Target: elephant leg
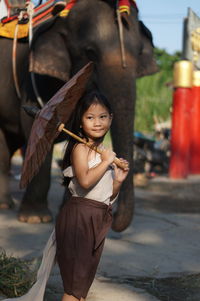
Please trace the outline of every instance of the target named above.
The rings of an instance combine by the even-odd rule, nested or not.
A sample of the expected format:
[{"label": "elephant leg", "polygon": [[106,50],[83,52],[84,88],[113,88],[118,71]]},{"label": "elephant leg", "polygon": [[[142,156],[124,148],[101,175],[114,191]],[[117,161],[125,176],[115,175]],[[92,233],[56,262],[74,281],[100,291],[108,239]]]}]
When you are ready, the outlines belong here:
[{"label": "elephant leg", "polygon": [[46,223],[52,221],[52,215],[48,207],[47,195],[50,186],[51,174],[52,150],[47,155],[45,160],[40,169],[37,175],[35,176],[27,187],[20,207],[18,217],[19,221],[23,222],[32,223]]},{"label": "elephant leg", "polygon": [[10,167],[11,153],[7,143],[6,140],[5,136],[2,130],[0,128],[0,209],[8,209],[12,207],[13,207],[13,202],[11,196],[9,192],[9,175]]}]

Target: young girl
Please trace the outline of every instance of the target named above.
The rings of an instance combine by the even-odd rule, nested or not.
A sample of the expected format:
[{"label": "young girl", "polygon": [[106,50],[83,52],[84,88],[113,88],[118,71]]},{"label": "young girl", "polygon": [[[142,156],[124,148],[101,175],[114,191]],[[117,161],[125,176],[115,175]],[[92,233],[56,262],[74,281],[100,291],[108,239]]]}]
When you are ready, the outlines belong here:
[{"label": "young girl", "polygon": [[[93,150],[84,144],[78,143],[72,138],[69,141],[64,158],[64,175],[67,179],[69,189],[72,195],[61,210],[57,219],[56,228],[57,257],[65,292],[62,301],[67,301],[84,300],[94,279],[97,268],[103,248],[106,234],[111,226],[112,218],[111,207],[117,196],[121,185],[128,173],[128,162],[122,159],[122,163],[126,163],[127,168],[123,170],[117,167],[113,162],[117,155],[111,150],[105,149],[102,143],[105,136],[109,129],[112,121],[112,112],[110,106],[105,97],[97,92],[92,92],[81,99],[78,103],[72,118],[72,131],[76,134],[81,135],[83,139],[93,145]],[[94,151],[96,146],[103,151],[101,156]]]},{"label": "young girl", "polygon": [[[37,274],[37,280],[28,293],[20,297],[2,300],[5,301],[43,301],[46,284],[53,266],[56,258],[59,265],[64,288],[64,293],[62,301],[69,301],[84,300],[94,279],[97,268],[103,248],[106,234],[111,226],[112,218],[112,205],[118,194],[121,185],[128,173],[128,162],[122,159],[121,160],[126,166],[125,170],[119,169],[113,162],[116,156],[114,152],[104,148],[102,143],[105,135],[109,129],[112,121],[112,111],[105,97],[96,92],[92,92],[81,99],[78,103],[71,119],[71,128],[74,133],[79,135],[94,146],[92,150],[84,144],[78,143],[70,137],[64,157],[64,173],[68,187],[72,195],[66,202],[62,208],[58,216],[55,229],[50,236],[43,253],[42,262]],[[97,146],[102,150],[101,156],[94,151]]]}]

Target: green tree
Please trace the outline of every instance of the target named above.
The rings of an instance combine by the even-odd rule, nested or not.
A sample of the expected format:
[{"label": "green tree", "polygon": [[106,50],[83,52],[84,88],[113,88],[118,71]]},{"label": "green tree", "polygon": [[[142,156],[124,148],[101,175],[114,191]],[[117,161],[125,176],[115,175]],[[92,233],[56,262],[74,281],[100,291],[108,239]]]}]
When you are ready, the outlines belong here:
[{"label": "green tree", "polygon": [[178,51],[173,54],[172,55],[167,53],[165,49],[163,49],[155,48],[154,53],[155,53],[155,57],[158,65],[160,69],[161,70],[162,70],[166,73],[172,74],[173,66],[176,61],[180,60],[181,55],[180,51],[179,53]]},{"label": "green tree", "polygon": [[136,106],[135,125],[135,129],[138,131],[148,132],[148,133],[153,131],[154,121],[154,116],[155,116],[163,120],[168,120],[170,117],[170,109],[172,101],[172,84],[173,70],[173,66],[176,61],[180,60],[180,52],[176,52],[172,54],[167,53],[165,49],[155,48],[155,57],[159,68],[159,72],[153,75],[144,77],[137,80],[137,101]]}]

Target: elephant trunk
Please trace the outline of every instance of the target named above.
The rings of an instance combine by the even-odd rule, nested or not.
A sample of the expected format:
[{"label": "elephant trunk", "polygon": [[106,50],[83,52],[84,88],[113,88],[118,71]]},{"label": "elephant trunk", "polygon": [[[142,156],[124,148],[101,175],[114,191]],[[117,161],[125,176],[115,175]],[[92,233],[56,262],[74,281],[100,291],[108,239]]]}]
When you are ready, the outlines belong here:
[{"label": "elephant trunk", "polygon": [[135,80],[133,73],[133,65],[129,64],[126,69],[123,69],[121,65],[115,65],[112,67],[111,65],[107,66],[102,66],[98,73],[102,75],[98,79],[98,83],[102,91],[107,97],[112,106],[114,116],[111,128],[111,134],[114,152],[115,151],[118,157],[122,157],[129,161],[130,167],[130,171],[127,178],[123,184],[120,193],[118,200],[118,207],[114,214],[114,219],[112,227],[114,231],[120,232],[126,229],[130,224],[132,220],[134,211],[134,200],[133,177],[133,135],[134,125],[133,125],[136,95]]}]

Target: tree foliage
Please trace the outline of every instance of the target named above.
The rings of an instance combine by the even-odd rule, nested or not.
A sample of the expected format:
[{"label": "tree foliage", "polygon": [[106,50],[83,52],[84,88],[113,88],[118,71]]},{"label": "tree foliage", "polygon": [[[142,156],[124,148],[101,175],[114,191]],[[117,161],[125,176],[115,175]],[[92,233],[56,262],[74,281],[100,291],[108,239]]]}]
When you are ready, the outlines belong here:
[{"label": "tree foliage", "polygon": [[137,81],[137,101],[136,106],[135,125],[135,129],[139,131],[148,132],[153,131],[154,123],[154,116],[164,121],[170,119],[170,111],[172,100],[172,89],[173,67],[174,63],[179,60],[181,56],[180,52],[175,52],[174,54],[170,54],[164,49],[155,48],[155,57],[159,68],[159,72],[153,75],[144,77],[138,80]]},{"label": "tree foliage", "polygon": [[165,49],[155,48],[154,53],[155,53],[155,57],[158,65],[160,69],[161,70],[162,70],[166,73],[172,74],[173,66],[176,61],[180,60],[181,55],[180,51],[179,53],[178,51],[173,54],[169,54]]}]

